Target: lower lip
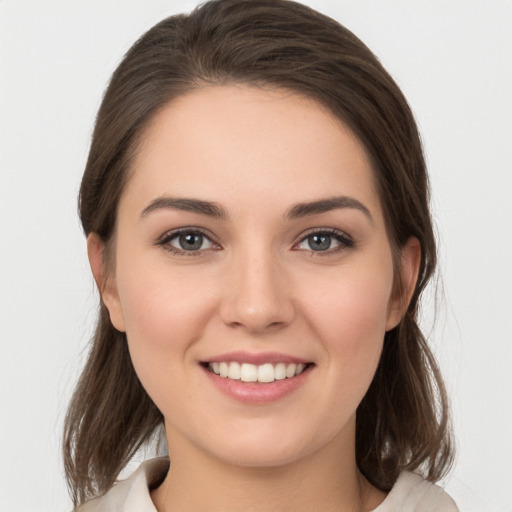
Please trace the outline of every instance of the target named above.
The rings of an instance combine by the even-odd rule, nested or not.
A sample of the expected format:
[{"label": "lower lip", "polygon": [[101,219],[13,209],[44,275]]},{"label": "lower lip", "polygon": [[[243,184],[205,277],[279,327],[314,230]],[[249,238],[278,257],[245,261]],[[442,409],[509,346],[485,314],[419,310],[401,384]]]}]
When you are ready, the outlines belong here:
[{"label": "lower lip", "polygon": [[244,403],[263,404],[277,401],[289,395],[301,387],[311,371],[313,367],[308,367],[300,374],[294,377],[281,380],[275,380],[270,383],[248,382],[221,377],[205,368],[201,367],[211,381],[221,392],[234,399]]}]

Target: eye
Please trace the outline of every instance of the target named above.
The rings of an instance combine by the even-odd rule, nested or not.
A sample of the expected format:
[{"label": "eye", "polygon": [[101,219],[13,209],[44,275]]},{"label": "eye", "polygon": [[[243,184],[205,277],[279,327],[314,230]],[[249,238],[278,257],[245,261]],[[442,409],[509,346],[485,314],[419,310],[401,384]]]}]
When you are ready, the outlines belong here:
[{"label": "eye", "polygon": [[318,252],[326,252],[330,253],[354,246],[354,242],[349,236],[338,230],[319,230],[310,233],[302,239],[295,247],[295,249]]},{"label": "eye", "polygon": [[209,237],[200,230],[192,229],[182,229],[168,233],[163,236],[158,243],[166,249],[177,254],[185,254],[198,253],[205,250],[216,248],[218,247]]},{"label": "eye", "polygon": [[202,249],[207,248],[208,242],[206,238],[202,233],[197,233],[191,232],[177,235],[169,241],[170,245],[183,250],[190,251],[196,251]]}]

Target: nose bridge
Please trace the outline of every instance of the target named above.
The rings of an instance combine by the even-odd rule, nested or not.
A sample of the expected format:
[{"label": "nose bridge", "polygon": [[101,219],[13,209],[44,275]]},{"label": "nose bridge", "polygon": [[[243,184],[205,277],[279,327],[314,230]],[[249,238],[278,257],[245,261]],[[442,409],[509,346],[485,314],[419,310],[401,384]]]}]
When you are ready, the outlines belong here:
[{"label": "nose bridge", "polygon": [[290,322],[293,316],[293,308],[289,292],[289,288],[283,266],[271,249],[267,246],[252,247],[242,248],[234,254],[229,271],[230,278],[226,280],[227,287],[221,312],[225,323],[232,326],[242,327],[252,332],[261,332],[282,327]]}]

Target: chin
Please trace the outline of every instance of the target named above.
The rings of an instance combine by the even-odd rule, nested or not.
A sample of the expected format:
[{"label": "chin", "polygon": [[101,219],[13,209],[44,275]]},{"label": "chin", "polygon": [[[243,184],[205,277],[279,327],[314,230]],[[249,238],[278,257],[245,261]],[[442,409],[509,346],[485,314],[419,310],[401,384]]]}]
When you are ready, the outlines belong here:
[{"label": "chin", "polygon": [[276,468],[286,466],[320,451],[332,441],[331,436],[314,435],[306,435],[298,432],[294,434],[283,429],[272,428],[265,434],[262,430],[254,429],[250,431],[245,430],[246,436],[232,436],[219,442],[210,444],[210,452],[214,457],[223,461],[228,464],[249,468]]},{"label": "chin", "polygon": [[302,454],[292,450],[282,450],[278,453],[268,448],[259,446],[253,449],[243,449],[226,453],[218,453],[213,455],[222,460],[224,463],[245,468],[277,468],[286,466],[302,458]]}]

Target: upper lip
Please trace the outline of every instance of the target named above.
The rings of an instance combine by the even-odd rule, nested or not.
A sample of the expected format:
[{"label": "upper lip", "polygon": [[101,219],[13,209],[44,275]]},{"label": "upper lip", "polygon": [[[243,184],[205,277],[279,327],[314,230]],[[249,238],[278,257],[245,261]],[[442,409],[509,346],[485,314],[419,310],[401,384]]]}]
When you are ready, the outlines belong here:
[{"label": "upper lip", "polygon": [[282,363],[306,364],[312,361],[301,358],[281,353],[271,352],[265,352],[253,353],[241,351],[232,352],[216,355],[206,359],[202,362],[208,363],[219,362],[235,362],[252,364],[257,365],[261,365],[267,363],[273,364]]}]

